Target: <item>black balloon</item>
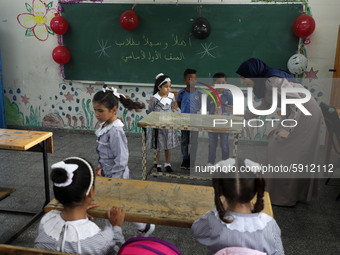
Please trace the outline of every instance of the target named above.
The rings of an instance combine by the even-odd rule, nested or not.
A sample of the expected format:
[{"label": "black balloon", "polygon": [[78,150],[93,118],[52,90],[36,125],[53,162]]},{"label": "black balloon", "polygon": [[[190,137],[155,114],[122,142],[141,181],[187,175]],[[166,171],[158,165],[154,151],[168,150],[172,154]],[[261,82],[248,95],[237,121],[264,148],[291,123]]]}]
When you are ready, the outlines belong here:
[{"label": "black balloon", "polygon": [[202,39],[201,40],[206,38],[210,35],[211,29],[210,23],[205,18],[199,17],[201,18],[197,18],[194,22],[192,28],[193,35],[198,39]]}]

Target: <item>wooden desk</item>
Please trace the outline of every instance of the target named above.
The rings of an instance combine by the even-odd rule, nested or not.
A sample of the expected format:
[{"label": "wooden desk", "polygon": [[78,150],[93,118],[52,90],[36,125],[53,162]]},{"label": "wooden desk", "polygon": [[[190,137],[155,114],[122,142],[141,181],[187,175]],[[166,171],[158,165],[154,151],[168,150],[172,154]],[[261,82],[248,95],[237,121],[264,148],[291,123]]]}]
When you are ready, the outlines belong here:
[{"label": "wooden desk", "polygon": [[[242,130],[242,124],[237,124],[231,125],[231,120],[236,123],[242,123],[244,118],[237,116],[215,115],[210,115],[190,114],[174,112],[169,113],[159,112],[152,112],[138,122],[137,126],[143,128],[142,137],[142,167],[143,171],[141,179],[146,180],[148,175],[151,173],[154,167],[147,173],[146,168],[146,128],[167,129],[199,131],[204,131],[220,133],[229,133],[234,134],[233,147],[233,157],[237,159],[238,143],[238,137]],[[202,179],[202,177],[198,177],[192,176],[171,174],[162,172],[153,171],[152,175],[157,176],[179,177],[193,179]],[[228,120],[228,124],[216,124],[214,128],[214,119]],[[154,159],[154,166],[156,163],[156,148],[154,151],[155,156]]]},{"label": "wooden desk", "polygon": [[42,210],[37,213],[35,213],[10,209],[5,209],[1,208],[0,211],[12,213],[10,212],[18,213],[31,214],[35,215],[33,218],[14,234],[6,243],[10,243],[23,231],[28,227],[37,219],[38,219],[43,212],[43,207],[50,201],[49,184],[47,153],[53,153],[53,147],[52,132],[44,132],[23,130],[5,129],[0,129],[0,149],[10,150],[27,151],[31,151],[42,152],[43,156],[44,177],[45,187],[45,201],[42,207]]},{"label": "wooden desk", "polygon": [[[214,191],[212,187],[206,186],[191,185],[149,181],[96,177],[96,191],[94,201],[99,204],[99,207],[89,210],[89,214],[95,217],[106,218],[108,208],[113,206],[124,207],[126,211],[125,221],[151,223],[159,225],[163,225],[189,228],[195,220],[210,210],[214,208]],[[268,192],[265,192],[263,212],[273,217],[273,213]],[[62,210],[63,206],[54,199],[45,207],[45,212],[52,210]]]},{"label": "wooden desk", "polygon": [[52,251],[38,249],[25,247],[10,245],[6,245],[0,244],[0,254],[3,255],[72,255],[71,253],[67,253]]}]

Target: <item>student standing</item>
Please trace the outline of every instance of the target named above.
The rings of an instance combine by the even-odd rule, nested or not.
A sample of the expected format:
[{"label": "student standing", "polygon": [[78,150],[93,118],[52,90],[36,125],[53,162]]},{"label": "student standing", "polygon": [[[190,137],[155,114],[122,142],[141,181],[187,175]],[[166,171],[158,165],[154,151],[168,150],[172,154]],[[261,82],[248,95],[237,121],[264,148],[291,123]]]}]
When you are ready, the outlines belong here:
[{"label": "student standing", "polygon": [[[169,173],[173,172],[170,161],[171,154],[171,150],[179,145],[179,140],[177,135],[176,130],[168,129],[148,129],[147,142],[148,148],[154,148],[155,144],[155,139],[157,144],[157,171],[160,172],[162,171],[159,159],[160,151],[164,151],[165,155],[165,162],[164,166],[165,170]],[[169,76],[168,76],[161,73],[156,76],[154,87],[154,94],[150,101],[148,109],[151,113],[153,111],[160,112],[164,112],[165,115],[167,112],[171,112],[175,104],[175,99],[174,94],[170,92],[171,86],[171,80]]]},{"label": "student standing", "polygon": [[[96,170],[96,174],[106,177],[129,179],[129,171],[128,164],[129,154],[126,135],[123,129],[124,124],[118,119],[116,115],[118,108],[118,101],[122,103],[123,106],[129,110],[136,110],[146,108],[141,103],[132,101],[131,99],[127,99],[123,94],[118,93],[117,89],[113,88],[103,88],[103,90],[96,93],[93,99],[93,106],[96,117],[101,124],[95,133],[97,137],[97,152],[99,157],[98,162],[98,167]],[[134,223],[137,229],[136,232],[136,236],[149,236],[155,229],[155,224]]]},{"label": "student standing", "polygon": [[[187,113],[196,114],[200,111],[201,107],[201,92],[196,89],[197,77],[197,71],[193,69],[186,69],[184,72],[184,82],[187,87],[179,91],[177,97],[177,102],[180,109],[182,113]],[[196,156],[198,143],[198,131],[181,131],[181,144],[182,160],[181,169],[190,169],[190,164],[194,165],[196,160]],[[189,152],[189,142],[191,144],[190,155]]]},{"label": "student standing", "polygon": [[[229,137],[229,133],[222,133],[208,132],[209,140],[209,145],[208,164],[211,165],[215,164],[217,144],[218,142],[218,137],[220,137],[220,145],[222,153],[222,160],[225,160],[229,158],[229,143],[228,139]],[[222,103],[221,108],[223,115],[229,115],[226,107],[233,105],[233,98],[231,94],[226,90],[222,88],[215,88],[219,95]],[[225,73],[219,72],[214,74],[213,79],[213,85],[220,84],[227,84],[227,79]],[[216,110],[215,102],[208,96],[207,107],[210,115],[214,115]]]}]

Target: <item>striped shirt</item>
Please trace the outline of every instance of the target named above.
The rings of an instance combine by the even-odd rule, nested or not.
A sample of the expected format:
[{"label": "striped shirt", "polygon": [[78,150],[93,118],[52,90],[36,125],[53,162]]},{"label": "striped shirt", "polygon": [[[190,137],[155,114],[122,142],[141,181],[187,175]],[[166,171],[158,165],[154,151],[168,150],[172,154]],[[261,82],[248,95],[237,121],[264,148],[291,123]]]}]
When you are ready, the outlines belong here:
[{"label": "striped shirt", "polygon": [[113,227],[107,219],[106,221],[106,225],[102,231],[95,223],[87,219],[72,221],[65,221],[62,219],[60,211],[52,210],[43,217],[40,223],[38,237],[36,238],[34,247],[38,249],[66,252],[67,253],[77,253],[87,255],[104,255],[108,254],[113,255],[118,253],[120,246],[125,242],[121,227],[115,226]]},{"label": "striped shirt", "polygon": [[212,254],[214,254],[218,251],[227,247],[244,247],[260,251],[265,252],[269,255],[283,255],[284,253],[281,237],[281,232],[279,227],[274,219],[265,213],[252,213],[250,214],[231,212],[230,213],[233,218],[233,222],[228,224],[220,220],[216,208],[206,213],[194,222],[191,228],[192,233],[198,242],[208,247]]}]

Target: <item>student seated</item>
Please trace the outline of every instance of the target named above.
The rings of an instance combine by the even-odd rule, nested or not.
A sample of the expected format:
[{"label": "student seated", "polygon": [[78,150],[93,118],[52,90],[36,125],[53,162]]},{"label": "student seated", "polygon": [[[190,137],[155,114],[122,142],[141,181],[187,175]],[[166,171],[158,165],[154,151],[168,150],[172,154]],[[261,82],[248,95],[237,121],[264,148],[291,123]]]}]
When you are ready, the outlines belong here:
[{"label": "student seated", "polygon": [[[216,208],[208,212],[195,221],[190,229],[198,242],[208,247],[213,254],[226,247],[245,247],[267,253],[269,255],[283,255],[284,253],[281,237],[281,231],[275,220],[267,214],[261,212],[264,207],[263,196],[264,198],[265,183],[264,179],[259,177],[256,173],[260,169],[260,165],[247,159],[245,159],[245,166],[254,171],[243,174],[230,172],[222,174],[219,178],[213,178],[212,182],[215,193],[215,202]],[[220,161],[216,166],[224,167],[224,169],[235,167],[235,159],[229,158],[228,160]],[[256,196],[256,203],[252,206],[251,200]]]},{"label": "student seated", "polygon": [[63,211],[52,210],[43,217],[40,223],[38,236],[35,241],[35,248],[40,249],[70,253],[75,253],[88,255],[117,254],[120,247],[125,241],[121,230],[125,215],[125,210],[121,208],[113,207],[109,209],[107,213],[108,219],[105,227],[102,231],[96,224],[89,220],[87,213],[88,209],[98,206],[92,203],[95,192],[95,177],[94,170],[90,163],[81,158],[75,157],[70,157],[51,166],[52,171],[51,176],[55,198],[64,206]]}]

